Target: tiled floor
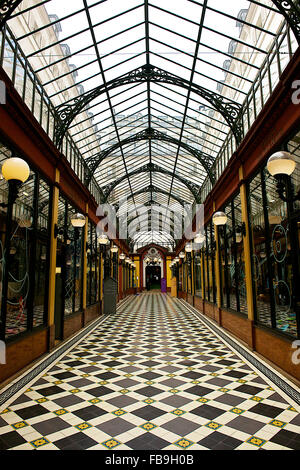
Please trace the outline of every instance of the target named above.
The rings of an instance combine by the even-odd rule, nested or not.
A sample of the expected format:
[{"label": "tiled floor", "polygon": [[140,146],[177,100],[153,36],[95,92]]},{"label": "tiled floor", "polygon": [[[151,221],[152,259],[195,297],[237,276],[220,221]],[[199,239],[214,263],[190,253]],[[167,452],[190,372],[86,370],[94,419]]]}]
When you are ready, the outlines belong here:
[{"label": "tiled floor", "polygon": [[0,412],[0,449],[61,449],[172,450],[189,449],[193,450],[300,449],[300,413],[244,362],[178,301],[162,294],[143,294],[124,304],[117,314],[108,318],[41,377],[6,409]]}]

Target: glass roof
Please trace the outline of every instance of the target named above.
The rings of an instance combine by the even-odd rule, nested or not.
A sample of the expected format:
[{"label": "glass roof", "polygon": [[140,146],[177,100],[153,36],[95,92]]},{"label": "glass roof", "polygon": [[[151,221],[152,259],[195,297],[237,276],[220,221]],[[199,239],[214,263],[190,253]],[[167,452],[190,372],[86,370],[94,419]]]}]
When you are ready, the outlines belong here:
[{"label": "glass roof", "polygon": [[[109,204],[119,204],[121,198],[128,197],[133,209],[147,202],[150,213],[152,204],[180,208],[183,203],[193,203],[222,147],[231,129],[229,121],[208,97],[222,98],[238,109],[244,102],[284,21],[284,17],[280,14],[272,1],[224,0],[163,0],[74,0],[70,1],[54,0],[23,0],[8,24],[55,107],[67,104],[74,108],[74,103],[96,88],[102,91],[75,114],[68,128],[81,154],[91,167],[93,162],[98,162],[92,171]],[[147,233],[137,233],[131,237],[133,241],[170,244],[167,232],[153,230],[150,225]],[[153,79],[135,80],[136,74],[142,67],[160,72]],[[175,83],[161,78],[167,73],[177,77]],[[124,77],[132,79],[121,82]]]}]

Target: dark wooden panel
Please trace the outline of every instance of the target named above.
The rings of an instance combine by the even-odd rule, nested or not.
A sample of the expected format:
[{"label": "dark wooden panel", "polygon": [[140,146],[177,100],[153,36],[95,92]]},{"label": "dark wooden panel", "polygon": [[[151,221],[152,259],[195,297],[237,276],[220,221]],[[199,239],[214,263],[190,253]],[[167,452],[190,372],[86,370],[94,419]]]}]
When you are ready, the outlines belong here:
[{"label": "dark wooden panel", "polygon": [[84,313],[80,312],[79,313],[69,316],[71,317],[66,317],[64,321],[64,336],[63,334],[64,339],[68,338],[69,337],[81,329],[83,324],[83,314]]},{"label": "dark wooden panel", "polygon": [[47,352],[48,334],[47,329],[42,330],[27,336],[11,344],[7,345],[6,358],[6,365],[0,365],[0,384],[17,373]]},{"label": "dark wooden panel", "polygon": [[85,313],[85,324],[89,323],[90,322],[99,316],[101,312],[100,309],[100,305],[99,303],[92,306],[87,307]]},{"label": "dark wooden panel", "polygon": [[226,329],[244,342],[251,347],[253,343],[252,334],[252,323],[247,317],[243,317],[237,314],[222,309],[221,313],[222,319],[222,327]]},{"label": "dark wooden panel", "polygon": [[292,358],[292,357],[296,350],[292,348],[292,341],[286,339],[266,330],[256,326],[254,329],[255,337],[255,341],[256,351],[293,377],[300,381],[300,364],[294,364]]},{"label": "dark wooden panel", "polygon": [[203,302],[202,298],[195,296],[194,299],[194,307],[199,310],[199,311],[203,313]]}]

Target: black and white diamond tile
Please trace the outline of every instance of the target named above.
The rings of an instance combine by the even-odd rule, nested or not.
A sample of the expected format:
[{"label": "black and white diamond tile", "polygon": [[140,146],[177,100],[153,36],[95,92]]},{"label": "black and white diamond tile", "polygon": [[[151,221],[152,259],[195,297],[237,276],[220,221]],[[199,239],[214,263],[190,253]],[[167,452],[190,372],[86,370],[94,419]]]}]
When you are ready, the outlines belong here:
[{"label": "black and white diamond tile", "polygon": [[84,449],[150,450],[187,449],[196,450],[291,449],[300,450],[300,416],[297,410],[203,324],[180,302],[162,294],[145,294],[136,297],[122,306],[116,315],[109,317],[57,362],[24,393],[5,409],[0,408],[0,450],[13,449],[77,450]]}]

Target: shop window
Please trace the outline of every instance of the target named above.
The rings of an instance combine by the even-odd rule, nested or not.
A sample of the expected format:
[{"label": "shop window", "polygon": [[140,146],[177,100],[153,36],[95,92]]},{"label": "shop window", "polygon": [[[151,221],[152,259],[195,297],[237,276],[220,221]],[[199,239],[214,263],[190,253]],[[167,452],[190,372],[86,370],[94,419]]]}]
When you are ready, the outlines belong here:
[{"label": "shop window", "polygon": [[221,298],[222,306],[247,315],[246,281],[245,276],[245,262],[242,229],[242,216],[240,195],[239,194],[223,209],[227,216],[227,224],[219,228],[220,252],[220,270]]},{"label": "shop window", "polygon": [[[274,179],[264,167],[251,181],[248,186],[249,214],[251,229],[252,253],[252,266],[255,308],[255,313],[257,322],[271,328],[276,329],[291,336],[297,336],[297,318],[299,306],[299,238],[300,218],[297,204],[288,204],[281,200],[276,190],[276,183]],[[287,179],[286,190],[290,184]],[[296,183],[292,179],[291,184]]]},{"label": "shop window", "polygon": [[[23,333],[31,331],[36,328],[47,324],[48,284],[49,248],[50,242],[49,225],[51,209],[51,187],[32,167],[27,181],[22,186],[13,207],[12,218],[12,227],[10,241],[10,249],[8,254],[4,253],[7,221],[7,208],[0,208],[0,263],[1,267],[0,271],[1,289],[2,289],[4,262],[8,270],[8,291],[1,296],[1,308],[2,328],[0,332],[2,338],[9,340]],[[8,199],[8,185],[5,179],[0,179],[0,201],[6,203]],[[2,143],[0,149],[0,156],[1,164],[13,153]]]}]

